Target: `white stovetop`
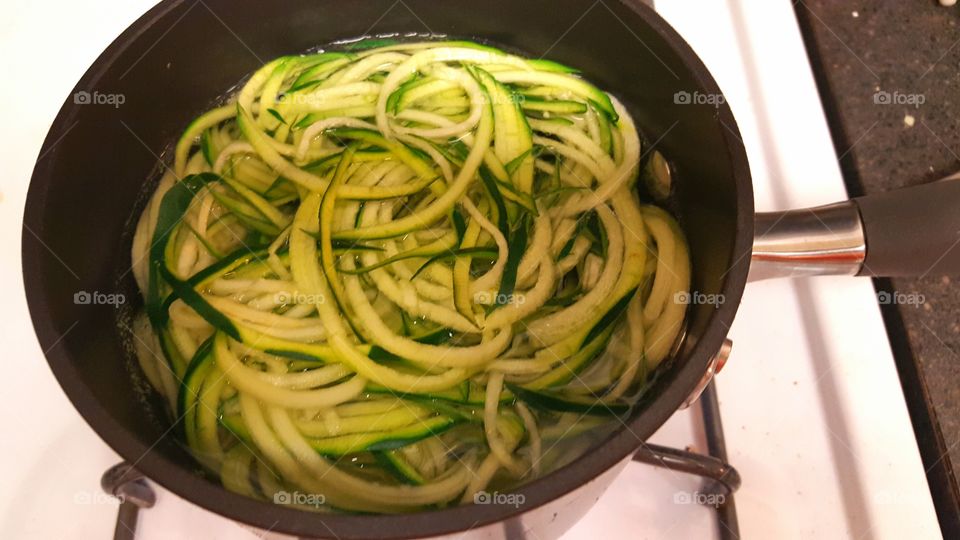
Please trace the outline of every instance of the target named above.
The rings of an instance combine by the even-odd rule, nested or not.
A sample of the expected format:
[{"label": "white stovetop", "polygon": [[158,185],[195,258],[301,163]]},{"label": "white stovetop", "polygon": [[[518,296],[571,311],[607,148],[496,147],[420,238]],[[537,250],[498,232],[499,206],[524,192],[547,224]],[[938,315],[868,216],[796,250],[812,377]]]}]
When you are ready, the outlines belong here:
[{"label": "white stovetop", "polygon": [[[735,343],[731,359],[718,381],[730,460],[739,470],[744,482],[736,497],[742,538],[938,538],[940,533],[871,283],[866,279],[821,278],[750,284],[730,335]],[[109,538],[115,525],[116,503],[99,493],[99,474],[119,459],[82,420],[57,387],[34,338],[22,290],[19,241],[25,192],[39,147],[59,107],[85,69],[117,34],[151,6],[151,0],[107,0],[47,3],[30,0],[6,0],[0,24],[0,117],[5,118],[0,131],[0,253],[0,276],[8,293],[0,305],[0,341],[6,350],[6,375],[0,386],[0,421],[5,433],[0,450],[0,530],[9,538]],[[789,0],[659,0],[657,8],[696,49],[717,79],[738,120],[753,171],[758,209],[770,210],[832,202],[846,195]],[[716,537],[713,510],[681,502],[699,486],[693,478],[631,463],[593,510],[563,538],[570,540]],[[161,489],[157,507],[142,514],[139,539],[242,539],[255,537],[237,525],[191,505]],[[694,436],[694,416],[681,411],[653,439],[661,444],[704,447]]]}]

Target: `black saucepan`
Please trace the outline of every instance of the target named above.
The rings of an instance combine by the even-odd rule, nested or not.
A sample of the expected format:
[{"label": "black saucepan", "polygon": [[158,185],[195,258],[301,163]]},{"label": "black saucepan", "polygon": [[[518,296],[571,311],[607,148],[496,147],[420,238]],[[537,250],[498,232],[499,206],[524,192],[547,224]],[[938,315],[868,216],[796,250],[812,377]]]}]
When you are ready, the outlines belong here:
[{"label": "black saucepan", "polygon": [[[754,233],[752,187],[745,154],[729,107],[677,98],[678,93],[720,95],[719,87],[686,43],[656,14],[637,0],[486,0],[385,0],[343,1],[167,0],[156,6],[118,37],[87,71],[61,109],[45,141],[30,186],[24,219],[23,258],[26,292],[36,332],[54,374],[77,409],[105,441],[144,474],[184,498],[224,516],[265,529],[305,536],[347,539],[428,537],[467,532],[486,538],[516,538],[529,529],[539,538],[557,537],[589,509],[630,456],[698,387],[732,323],[750,267]],[[685,341],[622,429],[602,441],[582,458],[521,488],[524,505],[470,505],[400,516],[321,515],[265,503],[228,492],[206,475],[175,440],[160,403],[134,384],[138,371],[124,336],[124,317],[108,304],[82,304],[73,299],[79,291],[135,296],[130,273],[131,220],[142,208],[160,155],[191,119],[264,61],[342,39],[395,33],[443,34],[478,39],[582,68],[584,76],[628,102],[647,139],[672,162],[675,174],[675,207],[691,246],[694,292],[725,298],[723,305],[691,304]],[[960,200],[960,183],[946,182],[920,190],[842,204],[838,207],[760,217],[757,259],[768,275],[790,272],[918,273],[960,269],[960,248],[952,251],[960,222],[945,202]],[[92,98],[105,95],[123,95],[123,105]]]}]

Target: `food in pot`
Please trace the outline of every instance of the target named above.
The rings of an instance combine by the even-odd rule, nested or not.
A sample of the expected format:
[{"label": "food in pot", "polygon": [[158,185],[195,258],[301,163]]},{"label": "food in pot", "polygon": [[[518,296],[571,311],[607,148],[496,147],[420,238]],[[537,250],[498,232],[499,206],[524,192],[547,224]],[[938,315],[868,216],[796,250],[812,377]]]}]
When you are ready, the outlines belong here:
[{"label": "food in pot", "polygon": [[186,446],[229,489],[257,498],[322,510],[392,513],[453,505],[492,490],[506,491],[573,460],[604,435],[619,427],[659,364],[668,357],[683,327],[690,270],[687,246],[675,220],[665,210],[642,201],[637,188],[642,141],[626,107],[561,63],[519,57],[485,45],[460,41],[360,42],[317,53],[279,58],[260,68],[237,92],[193,121],[175,146],[174,158],[138,223],[132,254],[135,275],[146,302],[137,329],[138,356],[147,378],[168,403]]}]

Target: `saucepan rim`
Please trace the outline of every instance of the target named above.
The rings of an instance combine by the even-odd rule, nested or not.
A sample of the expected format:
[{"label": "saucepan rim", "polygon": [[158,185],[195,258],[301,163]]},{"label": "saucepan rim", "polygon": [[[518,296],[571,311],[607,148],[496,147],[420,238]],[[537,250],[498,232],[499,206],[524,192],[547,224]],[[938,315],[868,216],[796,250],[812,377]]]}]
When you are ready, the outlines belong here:
[{"label": "saucepan rim", "polygon": [[[717,120],[726,126],[722,135],[736,187],[737,218],[733,248],[721,291],[726,301],[716,309],[708,326],[679,366],[673,380],[663,388],[652,404],[637,412],[629,421],[590,452],[566,466],[520,487],[516,492],[525,496],[525,504],[517,508],[509,505],[465,505],[401,515],[316,514],[252,499],[229,491],[145,445],[125,429],[104,409],[78,372],[73,355],[64,346],[57,346],[64,329],[55,328],[40,269],[47,254],[43,244],[46,195],[58,183],[52,172],[56,151],[37,162],[26,201],[22,247],[24,280],[28,304],[35,330],[53,373],[76,409],[107,444],[152,480],[181,497],[222,516],[260,528],[296,535],[331,534],[344,539],[377,538],[384,539],[422,537],[454,533],[482,527],[533,510],[586,484],[627,457],[673,414],[700,380],[711,357],[720,346],[735,315],[746,282],[750,248],[753,238],[753,193],[746,156],[730,107],[725,103],[717,107]],[[164,0],[132,24],[99,56],[73,89],[93,88],[118,58],[148,30],[188,0]],[[721,94],[717,83],[692,49],[658,14],[638,0],[622,0],[681,58],[681,67],[708,93]],[[40,151],[41,157],[57,144],[74,121],[79,108],[70,99],[59,112]]]}]

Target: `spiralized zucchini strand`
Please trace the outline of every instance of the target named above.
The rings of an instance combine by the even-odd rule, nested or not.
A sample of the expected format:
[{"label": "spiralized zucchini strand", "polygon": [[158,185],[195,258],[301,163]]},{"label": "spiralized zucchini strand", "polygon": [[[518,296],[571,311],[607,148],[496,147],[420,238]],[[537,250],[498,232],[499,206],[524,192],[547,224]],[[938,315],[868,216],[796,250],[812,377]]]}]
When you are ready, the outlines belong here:
[{"label": "spiralized zucchini strand", "polygon": [[145,315],[136,319],[137,353],[146,378],[167,401],[184,440],[201,464],[220,476],[225,487],[246,496],[295,504],[310,510],[398,513],[468,502],[481,490],[509,489],[570,461],[588,448],[590,440],[614,429],[682,333],[691,274],[688,249],[678,224],[666,211],[642,202],[636,185],[642,142],[623,104],[558,62],[528,59],[471,42],[427,41],[367,45],[275,59],[253,74],[237,93],[189,124],[176,145],[172,163],[138,222],[132,249],[133,273],[146,301]]}]

